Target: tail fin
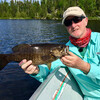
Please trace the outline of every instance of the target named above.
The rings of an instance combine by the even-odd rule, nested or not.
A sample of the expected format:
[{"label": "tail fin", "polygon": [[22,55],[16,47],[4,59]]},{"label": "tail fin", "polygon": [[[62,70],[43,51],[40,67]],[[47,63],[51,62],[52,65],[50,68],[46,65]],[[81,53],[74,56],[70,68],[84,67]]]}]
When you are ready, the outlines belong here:
[{"label": "tail fin", "polygon": [[6,54],[0,54],[0,70],[2,70],[9,62],[8,63],[6,56],[7,58]]}]

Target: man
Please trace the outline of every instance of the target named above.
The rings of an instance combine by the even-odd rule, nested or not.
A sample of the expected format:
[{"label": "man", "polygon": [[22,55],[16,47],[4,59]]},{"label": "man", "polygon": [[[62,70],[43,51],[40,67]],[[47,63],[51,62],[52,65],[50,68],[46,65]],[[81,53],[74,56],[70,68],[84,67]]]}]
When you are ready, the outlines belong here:
[{"label": "man", "polygon": [[69,45],[69,55],[67,55],[53,62],[52,62],[50,71],[46,65],[42,65],[36,66],[30,64],[32,64],[32,60],[28,61],[25,59],[21,62],[20,63],[21,67],[26,73],[31,74],[31,76],[42,82],[43,82],[49,73],[53,70],[59,66],[67,66],[79,85],[80,89],[81,89],[83,94],[84,94],[84,100],[100,100],[100,40],[99,42],[100,37],[100,33],[90,31],[92,30],[87,28],[86,27],[88,23],[88,19],[82,9],[78,7],[69,7],[64,13],[62,22],[65,26],[70,35],[69,40],[69,42],[65,44],[68,45]]}]

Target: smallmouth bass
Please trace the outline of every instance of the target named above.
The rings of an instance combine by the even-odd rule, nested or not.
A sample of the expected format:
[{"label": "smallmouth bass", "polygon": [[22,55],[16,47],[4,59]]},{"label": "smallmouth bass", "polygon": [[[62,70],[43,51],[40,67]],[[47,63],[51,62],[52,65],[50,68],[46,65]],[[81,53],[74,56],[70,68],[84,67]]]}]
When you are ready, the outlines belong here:
[{"label": "smallmouth bass", "polygon": [[[4,68],[8,63],[12,61],[19,62],[23,60],[23,59],[32,60],[33,63],[31,64],[35,65],[46,64],[50,63],[55,60],[67,54],[68,54],[69,50],[69,47],[63,44],[52,44],[47,43],[43,44],[31,44],[33,45],[27,44],[21,44],[16,46],[12,48],[13,53],[9,54],[0,54],[0,70]],[[50,65],[49,68],[50,70]]]}]

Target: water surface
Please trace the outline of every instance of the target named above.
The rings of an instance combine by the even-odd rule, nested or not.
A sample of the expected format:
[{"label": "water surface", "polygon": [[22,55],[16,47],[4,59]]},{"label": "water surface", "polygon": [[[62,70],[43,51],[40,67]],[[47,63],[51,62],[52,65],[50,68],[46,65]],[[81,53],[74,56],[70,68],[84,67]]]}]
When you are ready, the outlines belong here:
[{"label": "water surface", "polygon": [[[10,49],[16,45],[23,43],[33,44],[36,43],[56,43],[65,44],[68,40],[69,35],[68,34],[65,28],[61,23],[61,21],[49,20],[0,20],[0,53],[4,54],[5,53],[11,53],[12,51],[12,49]],[[0,100],[28,100],[29,98],[32,94],[37,88],[41,83],[36,80],[23,72],[23,71],[18,65],[18,63],[17,63],[11,62],[13,63],[9,63],[1,72],[0,70]],[[90,27],[93,31],[97,31],[100,32],[100,27],[99,29],[100,24],[100,21],[89,21],[89,23],[88,27]]]}]

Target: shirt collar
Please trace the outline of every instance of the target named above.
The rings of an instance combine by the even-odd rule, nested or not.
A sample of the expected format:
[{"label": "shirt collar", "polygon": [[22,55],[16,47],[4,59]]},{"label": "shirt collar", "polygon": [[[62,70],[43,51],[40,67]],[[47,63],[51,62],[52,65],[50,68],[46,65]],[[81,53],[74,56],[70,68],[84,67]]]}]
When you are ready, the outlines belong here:
[{"label": "shirt collar", "polygon": [[91,32],[91,41],[94,43],[96,43],[96,36],[98,35],[94,34],[96,32]]}]

